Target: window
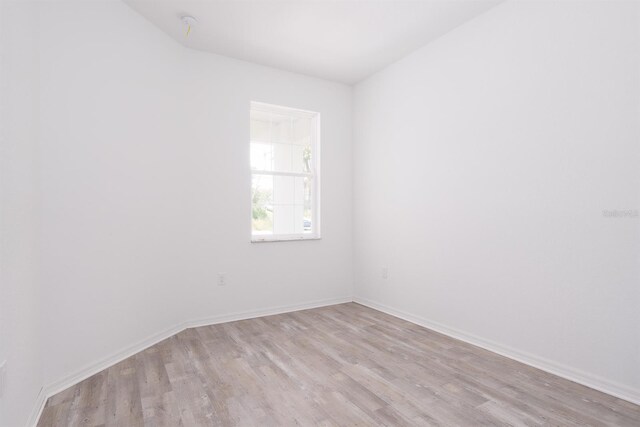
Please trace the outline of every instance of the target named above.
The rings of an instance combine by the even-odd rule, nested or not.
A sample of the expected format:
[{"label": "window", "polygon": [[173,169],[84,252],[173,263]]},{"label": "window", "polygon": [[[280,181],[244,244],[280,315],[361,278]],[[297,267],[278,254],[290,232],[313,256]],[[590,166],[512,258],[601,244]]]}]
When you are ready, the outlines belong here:
[{"label": "window", "polygon": [[315,239],[320,238],[319,169],[319,113],[312,112],[255,102],[251,102],[250,111],[250,141],[252,242]]}]

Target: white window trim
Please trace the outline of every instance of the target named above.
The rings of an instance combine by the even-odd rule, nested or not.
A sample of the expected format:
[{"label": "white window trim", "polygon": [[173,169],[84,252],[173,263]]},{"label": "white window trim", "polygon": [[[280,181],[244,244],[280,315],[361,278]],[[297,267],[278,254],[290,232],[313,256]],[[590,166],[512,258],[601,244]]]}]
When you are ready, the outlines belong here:
[{"label": "white window trim", "polygon": [[[320,154],[321,136],[321,116],[319,112],[305,110],[253,101],[250,101],[250,111],[257,108],[258,109],[262,106],[269,112],[275,109],[285,110],[296,114],[307,115],[312,115],[315,119],[315,137],[312,146],[312,154],[311,173],[281,172],[275,171],[253,170],[249,164],[250,177],[256,174],[275,176],[291,176],[312,177],[312,193],[316,196],[312,196],[311,207],[312,216],[311,220],[312,224],[312,232],[308,233],[290,234],[276,234],[254,235],[252,227],[250,225],[251,243],[287,242],[292,241],[321,240],[320,202],[321,198],[320,166],[321,158]],[[251,197],[249,197],[250,206],[248,210],[249,212],[250,224],[252,224],[252,212]],[[249,185],[250,195],[252,190],[251,185],[252,179],[249,179]]]}]

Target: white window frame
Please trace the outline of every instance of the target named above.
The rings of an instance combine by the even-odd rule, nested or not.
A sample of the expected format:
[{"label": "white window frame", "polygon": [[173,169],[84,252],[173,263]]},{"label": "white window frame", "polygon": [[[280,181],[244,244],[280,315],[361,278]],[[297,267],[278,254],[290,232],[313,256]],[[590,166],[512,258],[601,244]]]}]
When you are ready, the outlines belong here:
[{"label": "white window frame", "polygon": [[[321,116],[319,112],[299,109],[254,101],[250,101],[249,112],[255,109],[270,112],[276,111],[283,114],[314,118],[314,129],[313,131],[315,135],[312,139],[311,150],[311,173],[306,173],[269,171],[252,169],[251,164],[249,159],[250,181],[250,195],[252,191],[253,175],[283,176],[306,177],[311,178],[311,232],[292,234],[266,234],[254,235],[252,223],[252,198],[249,197],[250,204],[249,209],[251,243],[315,240],[321,239],[320,227],[321,223],[320,218],[320,201],[321,197],[320,190],[320,145],[321,141],[320,128],[321,130],[320,122]],[[251,144],[251,132],[249,138],[249,147]]]}]

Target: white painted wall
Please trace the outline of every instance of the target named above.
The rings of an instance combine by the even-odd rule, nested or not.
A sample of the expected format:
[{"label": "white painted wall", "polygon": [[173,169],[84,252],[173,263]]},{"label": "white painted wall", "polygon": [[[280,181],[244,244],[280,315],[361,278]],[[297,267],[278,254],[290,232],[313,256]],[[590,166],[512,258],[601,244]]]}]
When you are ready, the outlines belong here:
[{"label": "white painted wall", "polygon": [[[351,88],[183,48],[120,2],[42,2],[18,10],[1,3],[2,109],[0,360],[9,358],[8,389],[0,404],[0,425],[21,425],[28,415],[40,386],[58,383],[107,356],[184,322],[256,310],[333,300],[351,295],[353,248],[355,253],[357,298],[471,336],[575,372],[620,394],[635,395],[640,387],[640,286],[640,219],[604,219],[602,209],[639,209],[640,13],[632,3],[505,3],[360,84],[355,90],[355,156],[351,150]],[[248,109],[250,99],[322,112],[322,241],[250,244],[248,145]],[[228,286],[216,286],[217,272],[228,273]],[[389,279],[380,279],[381,267],[389,267]]]},{"label": "white painted wall", "polygon": [[[358,299],[463,335],[616,393],[640,399],[640,218],[603,218],[603,209],[640,209],[640,12],[638,2],[507,2],[476,18],[356,86],[354,161],[355,293]],[[382,266],[389,266],[389,279],[381,279]]]},{"label": "white painted wall", "polygon": [[33,409],[42,384],[40,329],[39,325],[40,299],[38,280],[38,184],[36,163],[37,151],[37,29],[34,23],[37,16],[36,8],[29,2],[18,2],[2,0],[0,4],[0,362],[6,360],[7,375],[0,400],[0,426],[22,426]]},{"label": "white painted wall", "polygon": [[[43,3],[40,17],[42,229],[42,264],[44,295],[45,384],[55,383],[111,354],[188,320],[351,297],[352,277],[351,212],[351,87],[336,84],[187,49],[173,40],[121,2],[76,2]],[[249,102],[253,100],[316,111],[322,114],[322,241],[250,244]],[[227,273],[227,286],[217,287],[217,272]]]}]

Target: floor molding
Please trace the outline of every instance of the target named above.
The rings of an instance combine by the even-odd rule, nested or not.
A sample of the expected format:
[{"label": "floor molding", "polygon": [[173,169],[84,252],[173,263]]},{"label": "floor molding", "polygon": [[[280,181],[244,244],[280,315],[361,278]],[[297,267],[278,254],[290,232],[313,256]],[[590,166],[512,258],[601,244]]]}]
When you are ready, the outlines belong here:
[{"label": "floor molding", "polygon": [[211,325],[266,316],[286,313],[344,303],[353,302],[353,297],[343,297],[341,298],[335,298],[300,304],[274,307],[266,309],[245,311],[222,315],[208,317],[190,321],[185,324],[187,328]]},{"label": "floor molding", "polygon": [[348,297],[326,299],[297,304],[272,307],[264,309],[238,312],[231,313],[187,321],[151,336],[97,361],[87,365],[67,376],[42,388],[37,398],[36,404],[27,424],[28,427],[36,426],[48,398],[68,388],[73,386],[95,374],[120,362],[125,359],[158,343],[188,328],[203,326],[272,315],[280,314],[350,302],[354,299],[350,296]]},{"label": "floor molding", "polygon": [[134,344],[128,346],[114,353],[95,362],[86,365],[75,372],[43,387],[42,392],[44,399],[42,403],[42,408],[39,408],[39,412],[33,424],[28,424],[28,426],[36,426],[45,403],[48,398],[68,388],[73,386],[105,369],[118,363],[125,359],[174,335],[186,329],[184,324],[180,324],[153,335]]},{"label": "floor molding", "polygon": [[41,388],[36,398],[35,402],[34,407],[29,418],[27,422],[27,427],[36,426],[37,423],[44,409],[45,404],[48,397],[45,393],[44,388]]},{"label": "floor molding", "polygon": [[351,302],[355,302],[435,331],[485,349],[528,365],[630,402],[640,405],[640,391],[569,367],[477,336],[389,306],[365,298],[355,297],[338,298],[319,300],[299,304],[271,307],[266,309],[237,312],[190,320],[144,339],[94,363],[87,365],[76,372],[42,388],[37,397],[32,414],[28,422],[27,427],[36,426],[48,398],[119,362],[188,328],[203,326],[297,311]]},{"label": "floor molding", "polygon": [[501,355],[568,380],[588,387],[635,404],[640,405],[640,390],[623,385],[592,374],[587,373],[536,355],[520,351],[511,347],[485,339],[476,335],[462,331],[416,315],[402,311],[366,298],[354,297],[354,302],[369,307],[454,338]]}]

